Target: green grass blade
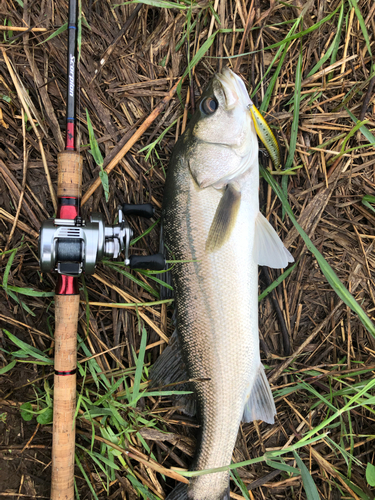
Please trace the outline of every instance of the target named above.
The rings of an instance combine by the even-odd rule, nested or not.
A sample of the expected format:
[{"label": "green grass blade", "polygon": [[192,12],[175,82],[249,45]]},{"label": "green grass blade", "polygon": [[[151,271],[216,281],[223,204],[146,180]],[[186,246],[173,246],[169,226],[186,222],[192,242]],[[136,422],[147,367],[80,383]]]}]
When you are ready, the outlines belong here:
[{"label": "green grass blade", "polygon": [[[327,145],[328,146],[338,141],[342,138],[345,137],[345,133],[342,133],[335,136],[321,144],[317,145],[316,144],[316,149],[327,149]],[[307,150],[307,153],[312,154],[315,152],[312,150]]]},{"label": "green grass blade", "polygon": [[78,58],[78,62],[79,62],[81,58],[82,38],[82,4],[81,0],[78,0],[78,16],[77,35],[77,40]]},{"label": "green grass blade", "polygon": [[106,171],[104,170],[102,166],[100,168],[99,175],[103,188],[105,196],[106,202],[108,202],[109,198],[109,186],[108,175]]},{"label": "green grass blade", "polygon": [[293,454],[296,460],[298,466],[301,472],[302,479],[304,487],[306,494],[307,500],[320,500],[320,496],[314,481],[307,468],[297,453],[293,450]]},{"label": "green grass blade", "polygon": [[349,2],[354,9],[360,25],[366,44],[370,56],[372,59],[372,54],[370,41],[366,26],[362,15],[356,0],[349,0]]},{"label": "green grass blade", "polygon": [[[268,108],[269,104],[277,79],[279,75],[284,62],[284,60],[287,54],[290,43],[286,43],[284,48],[279,48],[278,52],[272,61],[276,61],[279,53],[283,52],[276,69],[272,77],[268,86],[262,102],[259,109],[263,114]],[[267,76],[267,74],[273,66],[273,62],[272,62],[265,74],[262,80]],[[257,86],[252,95],[254,95],[261,83],[260,81]],[[294,31],[297,25],[290,31]]]},{"label": "green grass blade", "polygon": [[367,147],[375,146],[375,142],[372,144],[367,144],[357,145],[342,152],[336,155],[326,162],[326,165],[329,166],[334,163],[337,159],[341,157],[345,154],[349,154],[350,152],[364,148],[369,148]]},{"label": "green grass blade", "polygon": [[151,273],[155,273],[152,271],[149,273],[145,272],[145,270],[139,270],[138,272],[147,277],[153,281],[164,287],[173,291],[173,287],[170,285],[169,285],[164,281],[152,275]]},{"label": "green grass blade", "polygon": [[183,80],[191,71],[198,63],[204,56],[209,49],[213,43],[218,32],[216,31],[204,42],[193,57],[185,71],[177,88],[176,91],[181,100],[181,93],[180,95]]},{"label": "green grass blade", "polygon": [[106,200],[108,203],[109,195],[109,188],[108,175],[103,168],[103,158],[98,145],[87,108],[86,109],[86,113],[88,130],[89,134],[90,150],[89,150],[93,157],[96,163],[100,168],[99,176],[102,184]]},{"label": "green grass blade", "polygon": [[350,307],[352,311],[356,313],[367,330],[375,337],[375,326],[358,303],[342,283],[331,267],[313,244],[308,236],[298,223],[289,204],[287,199],[277,183],[269,172],[262,167],[260,167],[262,175],[271,186],[281,201],[284,208],[308,248],[313,254],[317,260],[318,264],[327,280],[337,295]]},{"label": "green grass blade", "polygon": [[293,120],[291,130],[291,135],[288,155],[285,166],[285,169],[288,169],[292,166],[296,147],[297,141],[298,132],[299,114],[301,95],[302,72],[303,56],[302,45],[301,45],[297,64],[296,71],[294,101]]},{"label": "green grass blade", "polygon": [[240,489],[242,494],[246,500],[251,500],[246,486],[245,484],[240,477],[236,469],[235,469],[231,471],[230,470],[230,475],[232,478],[237,487]]},{"label": "green grass blade", "polygon": [[141,307],[151,307],[163,304],[167,304],[167,305],[171,304],[174,300],[172,297],[171,299],[167,299],[150,302],[127,303],[109,303],[112,307],[121,308],[125,308],[130,307],[134,308]]},{"label": "green grass blade", "polygon": [[365,206],[375,213],[375,209],[369,204],[371,203],[375,203],[375,196],[369,195],[365,195],[362,199],[361,201],[364,206]]},{"label": "green grass blade", "polygon": [[105,261],[105,265],[114,270],[122,274],[127,278],[132,281],[152,295],[158,298],[159,298],[159,293],[155,290],[149,285],[141,280],[138,279],[121,267],[124,263],[118,263],[117,265],[114,263],[109,262],[111,261]]},{"label": "green grass blade", "polygon": [[20,348],[23,353],[27,356],[33,357],[44,362],[45,364],[53,365],[53,360],[44,355],[44,353],[38,349],[33,347],[19,339],[8,331],[4,329],[4,331],[9,338],[16,346]]},{"label": "green grass blade", "polygon": [[[362,125],[359,129],[361,132],[369,142],[370,144],[374,144],[375,142],[375,136],[369,131],[365,125]],[[356,119],[356,117],[351,113],[349,109],[345,107],[345,109],[355,124],[361,123],[360,122],[360,121]]]},{"label": "green grass blade", "polygon": [[7,286],[6,289],[23,295],[35,297],[52,297],[56,294],[53,292],[43,292],[34,290],[31,288],[25,288],[14,286]]},{"label": "green grass blade", "polygon": [[366,480],[371,487],[375,487],[375,466],[370,463],[367,463],[366,472]]},{"label": "green grass blade", "polygon": [[128,480],[132,483],[133,487],[142,495],[145,500],[161,500],[159,499],[161,498],[156,496],[152,493],[141,483],[133,476],[131,474],[127,474],[127,476]]},{"label": "green grass blade", "polygon": [[43,41],[37,44],[38,45],[40,45],[50,40],[56,36],[62,33],[67,30],[68,26],[68,22],[66,22],[52,34],[46,39]]},{"label": "green grass blade", "polygon": [[[301,39],[300,46],[300,50],[296,68],[295,89],[294,95],[293,114],[293,119],[291,128],[291,132],[288,156],[286,162],[285,166],[285,170],[292,168],[297,143],[298,133],[299,119],[299,115],[301,96],[302,72],[303,56],[302,43]],[[281,181],[281,185],[284,194],[287,198],[288,176],[284,176]],[[285,219],[285,209],[283,206],[282,213],[282,218]]]},{"label": "green grass blade", "polygon": [[[308,74],[307,78],[315,74],[334,52],[336,48],[336,54],[338,48],[341,36],[341,29],[344,17],[344,2],[342,2],[339,17],[338,23],[336,29],[336,34],[334,40],[323,57],[312,69]],[[332,64],[332,59],[331,62]]]},{"label": "green grass blade", "polygon": [[96,401],[95,400],[94,406],[100,406],[104,402],[109,399],[112,395],[113,394],[117,391],[119,386],[123,383],[123,378],[119,378],[115,384],[111,386],[111,388],[102,396]]},{"label": "green grass blade", "polygon": [[345,405],[340,407],[336,412],[321,422],[314,428],[305,435],[297,444],[301,445],[307,444],[307,442],[312,436],[328,426],[328,425],[340,415],[359,406],[356,404],[361,397],[365,394],[369,392],[375,385],[375,379],[371,379],[360,391],[351,398],[349,400]]},{"label": "green grass blade", "polygon": [[161,390],[159,391],[149,391],[151,392],[145,391],[147,392],[142,393],[142,396],[147,397],[168,396],[177,395],[193,394],[193,392],[191,391],[178,391],[180,390],[170,391]]},{"label": "green grass blade", "polygon": [[233,470],[238,468],[263,462],[268,460],[271,458],[279,457],[284,454],[292,452],[295,450],[321,440],[327,436],[324,434],[308,439],[303,438],[303,441],[301,440],[294,445],[281,449],[267,452],[262,456],[241,462],[236,463],[226,466],[211,469],[195,471],[179,471],[179,473],[185,477],[195,477],[210,473],[213,473]]},{"label": "green grass blade", "polygon": [[97,165],[102,166],[103,164],[103,158],[100,151],[94,132],[90,117],[87,108],[86,109],[87,125],[89,134],[90,150],[91,153]]},{"label": "green grass blade", "polygon": [[[341,30],[339,31],[338,29],[338,32],[335,38],[334,43],[333,49],[331,57],[330,64],[331,65],[335,63],[337,59],[337,54],[340,46],[341,34]],[[327,75],[327,79],[328,81],[333,78],[334,72],[333,74],[333,71]],[[343,0],[342,5],[345,5],[345,3]],[[342,21],[343,23],[344,18],[344,16]],[[342,23],[341,26],[342,28]]]},{"label": "green grass blade", "polygon": [[7,290],[7,294],[17,303],[20,304],[23,309],[29,314],[33,316],[35,316],[35,313],[21,300],[9,289],[9,287],[5,290]]},{"label": "green grass blade", "polygon": [[3,375],[9,371],[15,366],[17,361],[15,360],[14,360],[7,365],[0,369],[0,375]]},{"label": "green grass blade", "polygon": [[283,273],[275,280],[258,296],[258,300],[259,302],[262,300],[271,293],[272,289],[273,290],[283,281],[291,274],[299,262],[300,261],[297,261]]},{"label": "green grass blade", "polygon": [[[335,10],[324,18],[307,29],[298,33],[294,35],[288,36],[279,42],[269,45],[262,50],[270,50],[281,46],[288,42],[289,42],[295,39],[301,38],[306,35],[318,29],[325,23],[331,19],[337,12],[340,7],[340,4]],[[253,54],[253,52],[248,53],[244,53],[233,57],[235,58]]]},{"label": "green grass blade", "polygon": [[[265,94],[263,101],[259,109],[261,112],[265,112],[267,110],[268,106],[277,78],[279,74],[289,46],[288,41],[284,46],[279,47],[271,63],[265,73],[261,81],[257,85],[251,95],[252,99],[254,97],[259,88],[261,84],[266,78],[268,74],[271,70],[274,64],[279,58],[282,52],[284,53],[281,57],[282,61],[280,60],[277,67],[275,73],[271,79],[270,83]],[[301,19],[299,17],[294,23],[288,34],[286,38],[287,38],[293,35],[299,24]]]},{"label": "green grass blade", "polygon": [[119,467],[112,461],[108,459],[104,456],[94,451],[90,450],[84,447],[77,443],[76,442],[76,447],[87,453],[90,457],[97,465],[102,471],[105,475],[106,473],[106,469],[103,464],[104,464],[111,468],[111,469],[120,470],[120,467]]},{"label": "green grass blade", "polygon": [[343,474],[339,473],[344,482],[354,491],[354,493],[358,495],[362,500],[374,500],[374,496],[372,494],[370,498],[366,493],[365,493],[356,485],[346,477]]},{"label": "green grass blade", "polygon": [[[99,384],[98,379],[98,375],[102,371],[95,358],[88,360],[89,370],[97,385]],[[91,357],[92,355],[91,351],[87,347],[79,334],[77,334],[78,348],[81,349],[86,357]],[[112,387],[110,382],[103,374],[99,375],[101,380],[106,387],[107,388]]]},{"label": "green grass blade", "polygon": [[99,500],[92,485],[91,486],[91,482],[86,473],[77,455],[75,455],[75,461],[81,472],[84,478],[85,479],[90,490],[92,495],[92,498],[96,500]]},{"label": "green grass blade", "polygon": [[116,8],[120,6],[131,5],[139,3],[141,3],[152,6],[153,7],[171,9],[177,9],[184,10],[188,9],[188,7],[179,3],[167,1],[165,0],[132,0],[130,1],[114,5],[113,8]]},{"label": "green grass blade", "polygon": [[336,411],[336,407],[326,398],[310,384],[307,383],[301,380],[299,386],[303,388],[307,391],[313,394],[317,398],[318,402],[317,404],[321,404],[319,403],[322,402],[326,405],[326,407],[331,409],[332,411]]},{"label": "green grass blade", "polygon": [[17,252],[17,248],[15,248],[11,253],[6,266],[3,277],[3,286],[5,290],[7,292],[9,274],[10,272],[13,261]]},{"label": "green grass blade", "polygon": [[277,470],[288,472],[288,473],[300,475],[302,471],[282,462],[267,460],[266,462],[268,466],[269,466]]},{"label": "green grass blade", "polygon": [[133,388],[132,401],[137,401],[139,395],[140,389],[141,379],[143,371],[144,359],[147,342],[147,331],[143,326],[142,330],[142,334],[140,347],[138,357],[136,363],[136,369]]},{"label": "green grass blade", "polygon": [[[361,121],[357,120],[356,125],[350,131],[347,135],[343,141],[341,146],[341,150],[340,150],[342,154],[345,152],[345,147],[349,140],[355,133],[358,130],[368,122],[368,120]],[[375,142],[375,137],[374,139],[374,144]]]},{"label": "green grass blade", "polygon": [[364,144],[358,145],[358,144],[351,148],[345,150],[345,146],[353,135],[360,129],[364,127],[368,120],[361,121],[357,121],[356,124],[345,137],[344,141],[342,143],[339,153],[331,158],[327,163],[327,167],[328,166],[334,163],[338,159],[344,155],[349,153],[352,151],[360,149],[364,147],[370,147],[375,145],[375,137],[373,143],[369,144]]},{"label": "green grass blade", "polygon": [[138,152],[139,153],[146,151],[147,151],[145,158],[146,162],[149,158],[153,150],[156,146],[158,144],[162,141],[164,137],[167,133],[177,122],[179,118],[178,118],[172,122],[158,137],[157,139],[148,145],[140,149]]},{"label": "green grass blade", "polygon": [[130,246],[132,246],[140,240],[145,236],[150,233],[155,226],[160,222],[160,218],[159,218],[147,229],[142,234],[137,237],[132,239],[130,243]]}]

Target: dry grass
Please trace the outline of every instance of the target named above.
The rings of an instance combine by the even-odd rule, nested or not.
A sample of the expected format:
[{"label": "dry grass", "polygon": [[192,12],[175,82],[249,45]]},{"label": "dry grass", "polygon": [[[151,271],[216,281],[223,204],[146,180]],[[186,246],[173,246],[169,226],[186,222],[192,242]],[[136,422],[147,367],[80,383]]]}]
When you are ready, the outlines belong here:
[{"label": "dry grass", "polygon": [[[174,143],[183,130],[200,93],[215,71],[228,64],[244,77],[257,105],[269,97],[266,118],[275,130],[287,160],[289,147],[295,140],[295,152],[289,166],[299,166],[287,180],[288,200],[301,226],[370,318],[374,319],[374,212],[360,203],[364,195],[375,194],[375,150],[359,130],[345,141],[354,124],[346,108],[370,130],[375,127],[374,70],[369,50],[374,51],[375,5],[367,0],[358,0],[358,11],[345,1],[341,27],[338,31],[340,9],[319,28],[280,47],[286,52],[271,95],[266,94],[279,59],[263,79],[279,48],[263,49],[284,40],[303,8],[303,21],[296,29],[296,34],[313,26],[341,5],[340,0],[283,3],[236,0],[180,4],[184,9],[141,6],[126,25],[135,5],[124,5],[114,8],[109,1],[83,2],[82,52],[79,80],[79,140],[84,161],[83,192],[87,192],[100,172],[88,150],[87,107],[106,166],[167,94],[211,35],[212,45],[183,82],[180,101],[175,96],[109,175],[110,198],[107,204],[100,186],[83,207],[84,217],[92,211],[104,212],[107,223],[114,221],[119,203],[153,202],[160,215],[165,173]],[[0,57],[0,242],[5,289],[0,289],[0,317],[3,328],[51,358],[54,306],[49,296],[28,296],[10,287],[31,288],[40,292],[53,292],[56,275],[40,275],[37,256],[37,234],[41,222],[54,214],[53,199],[46,174],[48,170],[54,188],[57,181],[57,153],[64,148],[66,73],[66,31],[41,44],[67,20],[67,2],[2,1],[1,6],[1,48],[7,52]],[[79,350],[79,359],[88,372],[80,377],[78,391],[93,404],[118,381],[118,388],[99,408],[118,408],[119,418],[98,416],[81,402],[77,442],[80,467],[76,469],[76,484],[81,497],[140,499],[141,491],[130,475],[160,498],[164,498],[175,482],[157,472],[172,467],[187,467],[195,444],[196,421],[181,416],[166,399],[155,396],[140,401],[136,410],[121,404],[125,386],[134,380],[135,351],[140,347],[139,324],[144,324],[147,332],[146,367],[156,359],[172,332],[171,309],[164,305],[119,307],[112,304],[158,301],[156,284],[144,274],[132,273],[138,283],[107,265],[99,265],[95,276],[86,278],[81,294],[80,334],[87,348]],[[283,218],[281,202],[267,183],[261,180],[260,197],[264,211],[299,262],[292,274],[260,305],[261,352],[273,383],[278,411],[275,426],[247,424],[241,428],[233,459],[237,462],[260,456],[266,451],[291,445],[345,406],[372,377],[375,366],[375,340],[351,310],[337,297],[287,216]],[[34,411],[50,407],[51,366],[36,364],[26,357],[0,377],[0,498],[48,498],[52,426],[19,419],[19,404],[32,401]],[[363,397],[360,405],[343,412],[319,431],[329,436],[298,450],[324,499],[374,499],[374,492],[366,482],[365,465],[374,461],[374,412]],[[291,477],[263,462],[238,469],[251,500],[307,498],[300,476]],[[107,475],[82,449],[90,449],[92,429],[96,428],[93,452],[109,452],[102,440],[123,434],[117,444],[130,450],[131,454],[114,460],[118,468]],[[132,248],[138,254],[158,251],[158,225]],[[7,335],[0,332],[0,367],[8,366],[17,348]],[[337,32],[337,49],[312,76],[307,76],[333,43]],[[136,218],[130,221],[136,235],[141,234],[153,223]],[[280,274],[273,271],[265,275],[260,271],[260,291]],[[301,64],[299,117],[293,110],[293,99],[298,103],[297,61]],[[148,157],[141,149],[151,144],[173,124]],[[284,358],[283,333],[291,341],[291,357]],[[241,499],[243,494],[232,482],[232,498]],[[32,32],[15,31],[25,26],[39,28]],[[95,373],[105,373],[95,386]],[[285,461],[295,467],[292,453]],[[23,105],[31,110],[26,120]],[[248,55],[227,60],[241,52]],[[336,157],[344,145],[345,154]],[[156,463],[147,463],[151,454]]]}]

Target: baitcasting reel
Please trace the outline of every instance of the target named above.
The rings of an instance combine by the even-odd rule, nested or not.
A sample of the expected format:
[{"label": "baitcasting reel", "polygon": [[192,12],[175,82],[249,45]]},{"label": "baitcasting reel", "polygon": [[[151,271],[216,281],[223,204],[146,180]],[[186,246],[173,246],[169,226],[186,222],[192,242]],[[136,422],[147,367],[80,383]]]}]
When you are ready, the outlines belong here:
[{"label": "baitcasting reel", "polygon": [[123,215],[137,215],[149,218],[153,216],[154,210],[151,204],[136,205],[124,204],[119,211],[119,222],[115,225],[106,225],[102,214],[98,213],[92,214],[89,223],[79,217],[72,219],[48,219],[42,223],[39,240],[39,249],[40,267],[43,272],[55,271],[64,275],[77,277],[83,272],[87,274],[93,274],[97,263],[101,261],[104,257],[116,259],[123,250],[125,254],[125,264],[132,268],[158,270],[163,270],[165,266],[164,256],[160,253],[147,256],[129,256],[129,247],[133,232]]}]

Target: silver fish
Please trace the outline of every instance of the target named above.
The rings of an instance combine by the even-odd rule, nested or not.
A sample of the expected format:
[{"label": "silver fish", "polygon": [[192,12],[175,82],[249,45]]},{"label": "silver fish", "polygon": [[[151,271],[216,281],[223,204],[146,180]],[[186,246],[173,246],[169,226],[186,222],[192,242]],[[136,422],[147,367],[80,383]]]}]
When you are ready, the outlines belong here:
[{"label": "silver fish", "polygon": [[[259,211],[259,176],[257,135],[250,109],[253,105],[241,79],[226,67],[221,74],[216,74],[201,98],[199,106],[187,128],[176,144],[168,170],[162,211],[163,229],[166,246],[174,259],[191,261],[175,265],[172,272],[177,314],[177,334],[154,366],[151,376],[154,383],[169,383],[185,377],[196,379],[193,383],[200,426],[200,438],[192,470],[212,469],[230,464],[241,420],[247,422],[258,419],[273,424],[276,411],[271,391],[260,358],[258,328],[258,264],[282,269],[294,260],[266,218]],[[229,471],[207,474],[192,478],[188,486],[181,484],[168,496],[168,500],[184,499],[199,500],[229,500]],[[177,347],[182,350],[182,359],[175,355]],[[180,375],[183,364],[187,369],[187,375]]]}]

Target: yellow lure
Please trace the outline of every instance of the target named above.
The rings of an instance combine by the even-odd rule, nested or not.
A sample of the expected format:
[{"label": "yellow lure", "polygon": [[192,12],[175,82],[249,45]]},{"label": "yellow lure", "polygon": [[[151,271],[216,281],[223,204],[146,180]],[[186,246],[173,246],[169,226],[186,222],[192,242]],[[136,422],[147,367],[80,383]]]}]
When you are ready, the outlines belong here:
[{"label": "yellow lure", "polygon": [[281,161],[280,150],[276,139],[271,129],[261,114],[252,102],[249,106],[249,110],[251,114],[255,128],[257,134],[260,139],[266,148],[276,169],[280,169]]}]

